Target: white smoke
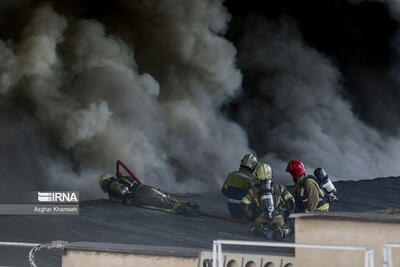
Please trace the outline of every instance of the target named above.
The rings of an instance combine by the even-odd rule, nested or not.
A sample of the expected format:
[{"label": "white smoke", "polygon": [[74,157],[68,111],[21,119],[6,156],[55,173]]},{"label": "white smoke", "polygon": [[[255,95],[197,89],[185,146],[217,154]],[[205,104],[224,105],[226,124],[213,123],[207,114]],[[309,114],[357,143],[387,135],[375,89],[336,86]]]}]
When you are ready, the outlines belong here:
[{"label": "white smoke", "polygon": [[313,168],[322,167],[336,179],[357,179],[396,175],[400,173],[399,138],[388,138],[361,122],[353,112],[350,104],[342,96],[341,74],[331,60],[319,52],[305,44],[296,26],[295,22],[288,18],[282,18],[279,22],[267,21],[261,18],[248,18],[246,30],[238,48],[240,65],[245,74],[252,80],[251,88],[257,92],[255,97],[243,99],[240,103],[238,119],[248,132],[250,139],[260,133],[265,137],[256,149],[266,154],[263,159],[271,162],[277,176],[287,178],[288,174],[283,175],[287,162],[292,159],[303,160],[311,173]]},{"label": "white smoke", "polygon": [[[189,2],[161,1],[139,1],[126,4],[133,16],[141,16],[143,24],[126,26],[138,35],[126,35],[127,42],[115,35],[107,34],[104,25],[95,20],[84,20],[71,17],[67,19],[47,5],[36,8],[20,35],[20,39],[0,41],[0,92],[5,100],[0,102],[0,108],[10,113],[21,114],[36,124],[38,129],[31,132],[41,140],[45,140],[47,148],[39,153],[33,152],[40,163],[33,165],[41,171],[36,174],[53,188],[82,190],[84,197],[95,197],[100,195],[98,184],[99,175],[107,171],[112,171],[116,160],[122,159],[144,183],[157,186],[171,192],[218,190],[227,172],[237,168],[241,156],[249,151],[246,134],[239,126],[223,117],[219,111],[220,105],[236,94],[241,82],[241,74],[235,66],[236,51],[233,45],[220,36],[226,29],[229,15],[219,1],[197,1]],[[142,62],[136,63],[135,47],[148,47],[148,57],[141,57]],[[142,33],[154,36],[152,41],[140,39]],[[0,127],[7,127],[7,119]]]}]

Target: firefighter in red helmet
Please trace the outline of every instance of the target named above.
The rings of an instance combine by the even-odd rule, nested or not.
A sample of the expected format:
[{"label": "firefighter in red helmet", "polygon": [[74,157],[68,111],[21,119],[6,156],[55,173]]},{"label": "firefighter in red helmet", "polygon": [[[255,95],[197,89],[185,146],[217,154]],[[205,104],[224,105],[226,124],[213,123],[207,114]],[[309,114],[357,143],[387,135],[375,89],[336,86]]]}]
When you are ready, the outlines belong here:
[{"label": "firefighter in red helmet", "polygon": [[292,177],[295,184],[293,191],[293,196],[296,202],[296,212],[302,212],[325,211],[325,212],[329,211],[329,202],[328,202],[324,192],[320,187],[316,180],[316,178],[311,175],[307,174],[304,165],[301,161],[295,160],[291,160],[288,164],[286,171],[290,173]]}]

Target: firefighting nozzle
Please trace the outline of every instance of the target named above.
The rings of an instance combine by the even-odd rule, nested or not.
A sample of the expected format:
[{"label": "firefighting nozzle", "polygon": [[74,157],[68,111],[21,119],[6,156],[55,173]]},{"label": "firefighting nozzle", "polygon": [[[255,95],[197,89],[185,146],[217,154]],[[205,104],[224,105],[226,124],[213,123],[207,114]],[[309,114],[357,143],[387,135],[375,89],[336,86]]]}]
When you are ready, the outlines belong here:
[{"label": "firefighting nozzle", "polygon": [[337,191],[335,187],[329,178],[324,169],[320,168],[317,168],[314,172],[314,174],[317,179],[318,180],[322,190],[325,192],[328,197],[329,202],[335,202],[339,200],[336,195],[337,193]]},{"label": "firefighting nozzle", "polygon": [[272,220],[274,209],[274,205],[272,188],[272,184],[271,179],[266,179],[268,180],[262,180],[259,185],[260,190],[258,194],[259,198],[261,202],[261,206],[262,212],[266,214],[268,219]]}]

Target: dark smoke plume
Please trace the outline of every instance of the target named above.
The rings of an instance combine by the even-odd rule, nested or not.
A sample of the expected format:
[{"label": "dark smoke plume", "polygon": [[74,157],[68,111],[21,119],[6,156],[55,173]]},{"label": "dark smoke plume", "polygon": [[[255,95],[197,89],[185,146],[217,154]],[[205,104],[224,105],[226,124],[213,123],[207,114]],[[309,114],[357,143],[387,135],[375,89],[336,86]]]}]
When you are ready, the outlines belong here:
[{"label": "dark smoke plume", "polygon": [[[302,34],[302,24],[289,16],[254,17],[247,20],[243,30],[232,43],[224,37],[232,18],[220,0],[172,1],[141,0],[135,1],[34,1],[3,1],[0,5],[0,124],[0,164],[5,184],[26,190],[43,188],[80,190],[86,198],[101,196],[97,183],[100,174],[113,171],[114,161],[120,159],[130,165],[143,182],[175,192],[218,190],[226,174],[237,167],[241,156],[252,149],[273,166],[277,177],[282,181],[289,177],[283,171],[288,159],[299,159],[305,162],[308,168],[323,167],[336,179],[354,179],[396,175],[400,172],[398,152],[400,148],[397,126],[400,120],[397,114],[398,57],[383,70],[380,65],[368,66],[338,62],[333,55],[316,49]],[[392,19],[398,19],[394,4],[387,4]],[[376,94],[382,95],[384,100],[367,108]],[[387,78],[380,92],[376,90],[379,77]],[[365,3],[353,0],[352,5],[357,8]],[[393,50],[400,51],[394,37]]]},{"label": "dark smoke plume", "polygon": [[[100,191],[97,185],[99,175],[113,168],[115,160],[120,159],[132,167],[143,182],[161,187],[170,191],[189,191],[216,190],[227,172],[237,167],[240,157],[249,150],[245,133],[239,126],[223,117],[219,112],[220,105],[236,94],[241,82],[241,74],[235,66],[236,51],[233,45],[220,36],[226,29],[229,16],[220,1],[137,1],[124,4],[129,15],[135,19],[140,17],[140,23],[126,26],[126,43],[121,37],[107,33],[104,25],[97,20],[76,18],[70,14],[66,17],[47,4],[35,7],[15,39],[2,40],[0,44],[1,71],[0,90],[2,99],[1,108],[5,113],[15,114],[2,120],[1,128],[10,129],[2,139],[3,144],[11,139],[14,143],[27,142],[34,144],[25,151],[34,155],[35,160],[25,165],[17,160],[15,164],[33,170],[25,179],[36,181],[42,180],[54,188],[79,188],[87,197],[96,196]],[[135,52],[135,47],[147,49],[145,62],[137,64]],[[30,138],[18,133],[22,129],[30,129]],[[12,175],[9,166],[4,168],[5,175]],[[33,7],[23,2],[21,9]],[[27,116],[28,124],[19,119]],[[7,150],[0,157],[7,158]]]},{"label": "dark smoke plume", "polygon": [[343,98],[342,75],[333,62],[321,53],[306,45],[294,21],[286,16],[277,21],[253,16],[246,21],[245,33],[238,43],[239,57],[239,65],[247,81],[244,86],[253,88],[246,92],[247,96],[240,99],[236,105],[234,117],[248,132],[251,144],[264,159],[272,163],[274,168],[281,171],[278,175],[283,177],[282,172],[288,159],[302,159],[311,170],[322,165],[334,177],[342,179],[355,179],[395,175],[400,172],[399,161],[400,140],[396,137],[388,137],[361,121],[353,111],[350,102]]}]

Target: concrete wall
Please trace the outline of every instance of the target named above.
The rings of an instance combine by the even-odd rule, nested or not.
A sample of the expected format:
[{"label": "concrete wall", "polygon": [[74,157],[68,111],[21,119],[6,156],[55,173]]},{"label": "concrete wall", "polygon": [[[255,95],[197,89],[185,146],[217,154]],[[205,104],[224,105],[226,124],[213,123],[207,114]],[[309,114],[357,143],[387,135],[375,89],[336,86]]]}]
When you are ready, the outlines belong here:
[{"label": "concrete wall", "polygon": [[115,253],[88,251],[84,251],[68,250],[62,258],[62,266],[65,267],[132,267],[143,267],[147,266],[158,267],[156,266],[171,267],[181,266],[190,267],[198,267],[198,257],[194,257],[190,258],[186,257],[166,256],[145,255],[121,253]]},{"label": "concrete wall", "polygon": [[[294,266],[295,259],[294,256],[282,255],[255,254],[253,253],[240,253],[223,251],[223,261],[224,267],[280,267],[286,267]],[[212,251],[202,251],[200,254],[199,263],[199,267],[203,267],[205,262],[211,262],[212,256]]]},{"label": "concrete wall", "polygon": [[[70,243],[65,247],[62,262],[62,267],[144,267],[148,266],[155,267],[159,266],[166,267],[173,267],[177,266],[190,267],[209,267],[212,262],[212,251],[202,251],[198,249],[181,248],[177,247],[151,246],[127,244],[99,243],[85,242]],[[294,259],[293,252],[289,252],[285,254],[264,254],[262,249],[259,249],[260,253],[242,252],[231,251],[227,250],[223,251],[224,267],[293,267]]]},{"label": "concrete wall", "polygon": [[[295,223],[295,242],[302,244],[336,245],[365,246],[372,247],[374,251],[375,266],[382,266],[383,260],[383,245],[389,243],[400,243],[400,223],[396,222],[369,221],[355,220],[351,218],[315,217],[297,217]],[[296,249],[296,267],[309,266],[329,266],[352,267],[364,266],[364,253],[356,251],[344,251],[311,249]],[[400,266],[400,249],[394,247],[393,252],[394,266]]]}]

